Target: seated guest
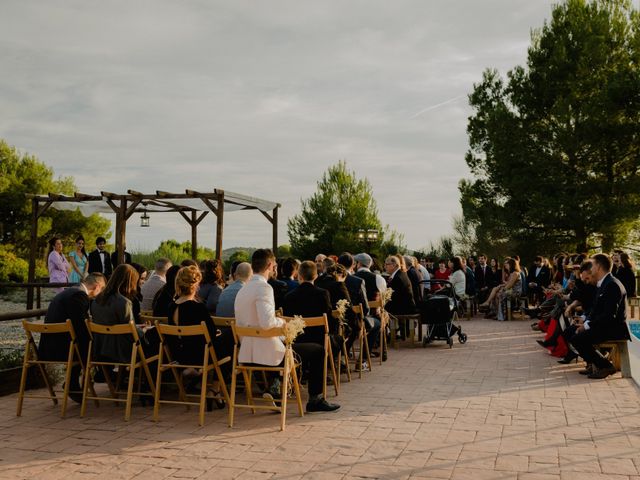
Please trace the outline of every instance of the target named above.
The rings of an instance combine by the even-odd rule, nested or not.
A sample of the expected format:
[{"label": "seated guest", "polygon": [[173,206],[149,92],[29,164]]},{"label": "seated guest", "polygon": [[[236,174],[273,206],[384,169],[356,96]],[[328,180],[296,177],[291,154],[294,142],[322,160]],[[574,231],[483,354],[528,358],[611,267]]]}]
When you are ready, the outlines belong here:
[{"label": "seated guest", "polygon": [[485,301],[494,285],[492,285],[492,277],[493,273],[491,267],[487,263],[487,256],[481,253],[478,257],[478,263],[475,268],[474,272],[474,276],[476,283],[476,290],[478,294],[478,301],[481,303]]},{"label": "seated guest", "polygon": [[630,257],[626,252],[621,252],[619,255],[619,265],[614,276],[622,283],[627,293],[627,299],[636,296],[636,285],[635,266],[632,259]]},{"label": "seated guest", "polygon": [[134,262],[130,263],[130,264],[137,272],[139,276],[138,283],[137,292],[136,296],[132,299],[134,316],[136,320],[136,323],[141,323],[141,317],[140,319],[142,296],[141,289],[146,281],[148,272],[146,268],[142,265]]},{"label": "seated guest", "polygon": [[597,295],[591,311],[584,321],[579,324],[575,334],[570,340],[571,344],[582,358],[591,366],[586,372],[589,378],[596,379],[601,379],[617,372],[610,361],[605,358],[595,349],[594,345],[609,340],[630,340],[630,335],[626,323],[626,291],[620,281],[611,274],[612,263],[610,257],[605,254],[597,254],[592,257],[592,274],[597,284]]},{"label": "seated guest", "polygon": [[491,258],[490,263],[491,272],[490,283],[487,285],[492,289],[498,286],[502,283],[502,279],[503,271],[499,267],[499,261],[495,258]]},{"label": "seated guest", "polygon": [[363,279],[353,275],[353,271],[355,263],[353,257],[350,253],[343,253],[338,258],[337,262],[345,267],[347,274],[345,281],[346,286],[353,305],[362,305],[363,309],[363,313],[366,317],[369,313],[369,309],[366,292],[365,283]]},{"label": "seated guest", "polygon": [[288,291],[288,287],[286,282],[277,279],[277,263],[276,267],[272,269],[269,273],[269,277],[267,282],[273,290],[276,309],[279,309],[283,307],[284,298]]},{"label": "seated guest", "polygon": [[[444,259],[440,259],[438,263],[438,269],[434,273],[433,278],[436,280],[446,280],[448,281],[451,274],[450,268],[447,268],[447,263]],[[443,285],[435,282],[432,286],[432,291],[435,292],[443,288]]]},{"label": "seated guest", "polygon": [[[324,277],[315,279],[315,286],[328,292],[330,297],[330,304],[332,309],[335,310],[340,300],[346,300],[348,304],[344,319],[345,323],[345,335],[350,334],[355,330],[355,315],[351,307],[351,300],[348,291],[344,283],[347,275],[346,269],[341,264],[335,264],[328,268]],[[328,318],[330,329],[330,337],[334,356],[337,356],[342,345],[343,337],[339,335],[338,320],[329,315]]]},{"label": "seated guest", "polygon": [[[332,308],[329,291],[316,287],[313,282],[317,279],[317,268],[314,262],[308,261],[302,262],[298,272],[298,276],[301,283],[294,291],[287,293],[283,302],[283,311],[286,316],[290,316],[299,315],[303,317],[316,317],[326,314],[329,326],[330,333],[337,333],[337,320],[332,317]],[[315,342],[321,344],[324,342],[324,330],[319,327],[315,327],[312,329],[307,328],[296,340],[296,343],[309,342]]]},{"label": "seated guest", "polygon": [[381,275],[373,273],[370,269],[373,262],[372,257],[365,253],[360,253],[354,256],[354,259],[356,263],[356,272],[354,275],[363,279],[365,283],[365,289],[368,301],[380,300],[379,299],[380,294],[386,290],[387,286],[385,279]]},{"label": "seated guest", "polygon": [[452,285],[453,291],[458,298],[462,299],[466,298],[466,277],[461,257],[456,256],[451,259],[449,263],[449,267],[452,272],[449,279]]},{"label": "seated guest", "polygon": [[319,254],[315,256],[315,261],[317,268],[319,277],[320,275],[324,273],[324,265],[323,263],[327,256],[323,254]]},{"label": "seated guest", "polygon": [[534,264],[530,270],[527,277],[527,281],[530,292],[534,295],[534,299],[538,303],[542,300],[543,294],[543,289],[549,286],[551,278],[551,272],[548,266],[544,265],[544,260],[542,256],[536,256],[534,260]]},{"label": "seated guest", "polygon": [[429,294],[430,290],[430,285],[429,281],[431,277],[431,275],[426,267],[426,259],[422,258],[418,264],[417,267],[422,277],[422,281],[421,286],[422,291],[421,293],[423,299]]},{"label": "seated guest", "polygon": [[194,266],[198,267],[199,266],[196,260],[190,258],[186,258],[188,259],[184,259],[180,264],[180,267],[190,266]]},{"label": "seated guest", "polygon": [[506,273],[506,283],[493,289],[487,301],[479,307],[490,307],[490,313],[484,318],[495,318],[504,322],[504,308],[507,302],[515,298],[519,298],[522,293],[522,279],[519,264],[514,258],[507,258],[503,266]]},{"label": "seated guest", "polygon": [[294,258],[290,257],[283,261],[282,266],[282,275],[281,280],[287,284],[287,293],[292,291],[300,284],[297,280],[297,275],[300,264],[300,262]]},{"label": "seated guest", "polygon": [[[252,267],[254,274],[248,283],[237,294],[235,304],[236,322],[239,327],[258,327],[262,329],[278,328],[284,326],[284,320],[275,317],[275,303],[273,289],[269,287],[267,282],[276,266],[276,259],[272,252],[266,249],[257,249],[252,256]],[[333,411],[338,409],[340,405],[328,403],[322,396],[323,385],[324,348],[316,343],[306,343],[294,342],[293,349],[301,359],[303,369],[309,371],[308,380],[309,399],[306,408],[307,412]],[[249,337],[241,339],[238,361],[242,363],[254,363],[273,366],[282,365],[285,351],[285,346],[279,338],[254,338]]]},{"label": "seated guest", "polygon": [[220,294],[225,286],[224,273],[221,262],[217,260],[206,260],[201,263],[201,269],[203,273],[203,278],[197,293],[199,298],[206,306],[206,307],[211,314],[215,314]]},{"label": "seated guest", "polygon": [[166,284],[158,290],[155,295],[152,303],[153,311],[153,316],[162,317],[167,317],[169,310],[169,305],[173,302],[175,294],[175,280],[177,273],[181,267],[177,265],[173,265],[167,270],[166,277]]},{"label": "seated guest", "polygon": [[385,309],[390,313],[396,315],[408,315],[416,313],[416,308],[411,283],[406,273],[400,269],[400,261],[397,256],[391,255],[385,261],[385,269],[388,275],[388,287],[392,289],[393,293],[390,301],[385,305]]},{"label": "seated guest", "polygon": [[[104,289],[106,281],[104,275],[96,272],[85,277],[78,286],[70,287],[64,290],[55,296],[48,307],[44,322],[45,324],[56,323],[63,323],[70,319],[75,332],[78,346],[83,362],[86,360],[89,341],[89,335],[85,323],[91,300],[97,296]],[[67,360],[70,339],[67,334],[41,334],[38,352],[40,360]],[[79,380],[82,368],[78,365],[72,368],[71,374],[70,389],[77,392],[81,390]],[[82,397],[79,393],[69,394],[73,400],[80,404]]]},{"label": "seated guest", "polygon": [[460,257],[464,273],[465,273],[465,294],[470,297],[475,296],[476,292],[475,274],[473,269],[465,262],[467,262],[464,257]]},{"label": "seated guest", "polygon": [[[138,273],[131,265],[121,264],[115,268],[105,288],[90,305],[90,312],[94,323],[102,325],[115,325],[128,323],[134,319],[132,299],[137,295]],[[118,362],[129,363],[131,359],[132,338],[126,335],[96,335],[93,342],[95,359],[104,358]],[[158,339],[157,334],[145,337],[145,329],[137,326],[145,355],[155,355],[158,351]]]},{"label": "seated guest", "polygon": [[252,274],[251,266],[248,262],[243,262],[238,264],[233,272],[234,281],[221,292],[216,310],[216,315],[222,317],[235,317],[234,305],[236,296],[238,292],[248,281]]},{"label": "seated guest", "polygon": [[156,261],[154,271],[141,287],[142,300],[141,305],[141,309],[144,311],[152,311],[153,307],[153,299],[158,290],[166,284],[166,275],[167,271],[172,265],[171,261],[166,258],[161,258]]},{"label": "seated guest", "polygon": [[422,276],[416,267],[417,261],[415,257],[407,255],[406,254],[403,258],[405,262],[407,275],[411,281],[413,296],[416,302],[422,300],[422,290],[423,290],[421,282],[422,280]]},{"label": "seated guest", "polygon": [[[202,275],[197,267],[193,266],[180,268],[177,274],[175,282],[177,299],[169,306],[168,322],[172,324],[185,326],[198,325],[204,321],[212,341],[215,353],[218,359],[232,356],[234,343],[233,335],[230,329],[218,332],[211,318],[208,308],[200,301],[196,294],[199,288]],[[204,354],[204,337],[198,336],[182,337],[180,342],[172,346],[177,361],[183,364],[197,365],[202,363]],[[212,394],[219,394],[219,380],[214,376]],[[220,367],[224,375],[228,376],[231,368],[230,363],[226,363]],[[218,400],[218,408],[224,407],[224,401]]]}]

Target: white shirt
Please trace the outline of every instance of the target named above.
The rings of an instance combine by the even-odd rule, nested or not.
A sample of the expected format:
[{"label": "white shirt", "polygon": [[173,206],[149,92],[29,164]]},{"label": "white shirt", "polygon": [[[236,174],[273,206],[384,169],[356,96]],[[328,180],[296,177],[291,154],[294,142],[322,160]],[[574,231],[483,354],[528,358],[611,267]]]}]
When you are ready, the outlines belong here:
[{"label": "white shirt", "polygon": [[459,298],[463,298],[465,294],[466,286],[466,278],[465,274],[463,270],[457,270],[450,275],[449,280],[452,284],[455,293]]},{"label": "white shirt", "polygon": [[[252,278],[238,291],[234,304],[236,323],[239,327],[258,327],[262,329],[278,328],[284,326],[284,320],[275,316],[275,301],[272,287],[268,283],[264,276],[255,273]],[[279,337],[262,338],[244,337],[241,341],[238,359],[240,363],[254,363],[273,366],[279,365],[283,359],[286,348]]]},{"label": "white shirt", "polygon": [[536,278],[539,274],[541,270],[542,266],[538,267],[537,267],[535,271],[535,276]]},{"label": "white shirt", "polygon": [[[423,265],[419,265],[418,268],[422,275],[422,280],[425,281],[429,281],[430,279],[430,275],[428,271]],[[421,284],[424,291],[430,289],[430,283],[429,282]]]}]

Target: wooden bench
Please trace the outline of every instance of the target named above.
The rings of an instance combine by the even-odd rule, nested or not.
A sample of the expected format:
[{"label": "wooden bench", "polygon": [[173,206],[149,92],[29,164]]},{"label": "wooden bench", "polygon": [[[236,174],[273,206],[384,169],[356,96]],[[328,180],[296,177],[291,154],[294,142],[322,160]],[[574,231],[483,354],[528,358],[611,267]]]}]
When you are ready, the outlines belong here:
[{"label": "wooden bench", "polygon": [[595,348],[602,349],[610,349],[609,360],[618,371],[621,371],[623,378],[631,377],[631,372],[628,348],[628,340],[612,340],[597,344]]}]

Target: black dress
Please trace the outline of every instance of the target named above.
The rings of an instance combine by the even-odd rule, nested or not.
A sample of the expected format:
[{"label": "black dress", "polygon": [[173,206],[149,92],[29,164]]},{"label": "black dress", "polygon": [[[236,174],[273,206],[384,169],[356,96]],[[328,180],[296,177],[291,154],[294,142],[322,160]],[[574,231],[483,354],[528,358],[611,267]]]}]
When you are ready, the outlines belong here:
[{"label": "black dress", "polygon": [[[178,313],[177,317],[178,325],[184,326],[197,325],[204,321],[212,339],[216,355],[219,360],[233,354],[233,337],[230,329],[221,329],[221,335],[217,335],[217,329],[210,316],[209,312],[204,304],[193,300],[189,300],[179,304],[172,302],[169,306],[168,320],[170,325],[174,325],[174,313],[177,309]],[[182,337],[179,342],[171,345],[171,349],[176,357],[175,359],[183,364],[201,365],[203,361],[204,349],[205,341],[203,336],[194,336],[192,337]],[[230,362],[220,367],[224,371],[230,371]]]},{"label": "black dress", "polygon": [[623,285],[625,289],[627,294],[627,298],[636,296],[636,280],[634,272],[630,269],[624,266],[620,266],[614,275]]}]

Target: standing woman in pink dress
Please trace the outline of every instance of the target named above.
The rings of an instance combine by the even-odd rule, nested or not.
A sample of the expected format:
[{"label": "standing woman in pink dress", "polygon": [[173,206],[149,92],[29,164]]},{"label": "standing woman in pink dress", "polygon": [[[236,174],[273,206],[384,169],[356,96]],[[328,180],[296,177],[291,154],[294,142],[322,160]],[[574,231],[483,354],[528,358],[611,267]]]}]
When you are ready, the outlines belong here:
[{"label": "standing woman in pink dress", "polygon": [[[61,240],[57,237],[54,237],[49,240],[49,246],[48,267],[50,283],[64,283],[68,282],[69,264],[64,254],[62,253],[63,247]],[[54,291],[57,293],[61,292],[64,288],[58,288]]]}]

